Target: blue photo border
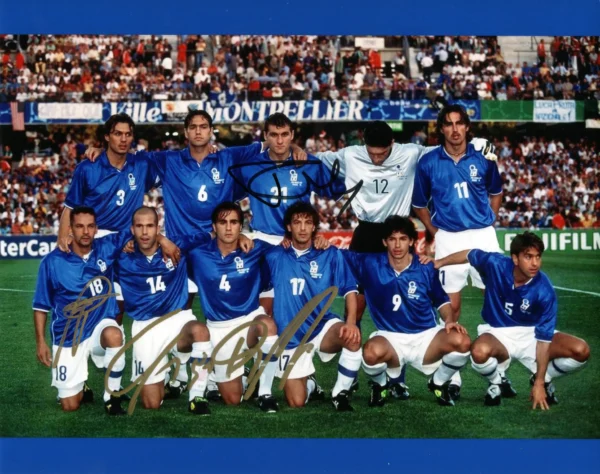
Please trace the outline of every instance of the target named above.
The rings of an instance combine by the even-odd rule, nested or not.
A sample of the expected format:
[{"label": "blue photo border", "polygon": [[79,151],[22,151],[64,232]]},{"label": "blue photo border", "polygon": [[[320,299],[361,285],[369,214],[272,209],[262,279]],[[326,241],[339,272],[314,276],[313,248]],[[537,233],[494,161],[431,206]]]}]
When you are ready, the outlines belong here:
[{"label": "blue photo border", "polygon": [[[209,473],[332,473],[441,472],[445,474],[475,472],[490,474],[511,472],[578,473],[598,472],[600,465],[600,440],[444,440],[296,439],[132,439],[0,438],[0,472],[7,474],[53,472],[62,473],[162,473],[171,471]],[[171,12],[158,0],[75,2],[71,0],[0,0],[0,33],[84,34],[185,34],[201,32],[205,34],[289,34],[418,35],[451,34],[480,35],[599,35],[600,0],[581,0],[576,2],[505,0],[501,2],[484,2],[480,0],[432,0],[428,2],[335,0],[280,1],[259,7],[257,2],[230,0],[226,2],[183,2]]]}]

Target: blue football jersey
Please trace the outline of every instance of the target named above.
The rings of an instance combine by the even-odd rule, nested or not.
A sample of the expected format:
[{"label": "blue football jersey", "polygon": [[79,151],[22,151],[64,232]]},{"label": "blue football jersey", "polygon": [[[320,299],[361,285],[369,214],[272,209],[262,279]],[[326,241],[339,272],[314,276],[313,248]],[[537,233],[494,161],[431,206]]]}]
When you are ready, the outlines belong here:
[{"label": "blue football jersey", "polygon": [[188,300],[187,273],[187,262],[186,251],[194,246],[204,244],[212,239],[209,233],[200,233],[193,237],[186,238],[174,236],[171,241],[181,249],[181,256],[179,264],[176,268],[170,258],[167,262],[163,261],[163,254],[160,246],[154,255],[149,257],[140,252],[136,244],[136,250],[132,253],[122,253],[115,268],[116,277],[122,289],[126,312],[134,320],[142,321],[162,316],[179,309],[184,309]]},{"label": "blue football jersey", "polygon": [[496,195],[502,193],[502,183],[496,163],[488,160],[479,152],[475,151],[473,145],[469,144],[465,155],[457,164],[447,153],[443,147],[436,148],[422,157],[417,165],[413,195],[413,206],[419,208],[426,208],[431,198],[435,211],[431,217],[432,225],[449,232],[456,232],[472,229],[480,229],[494,224],[495,217],[489,202],[489,195]]},{"label": "blue football jersey", "polygon": [[259,240],[254,241],[254,248],[247,254],[239,248],[225,257],[221,255],[216,239],[206,244],[195,248],[188,253],[189,274],[199,289],[200,300],[206,320],[215,321],[225,321],[247,315],[259,307],[259,293],[268,288],[268,275],[265,270],[264,255],[273,247],[269,244]]},{"label": "blue football jersey", "polygon": [[423,266],[414,255],[411,264],[398,275],[389,262],[387,253],[358,253],[350,251],[343,251],[344,256],[350,264],[359,284],[363,286],[366,300],[373,322],[378,330],[412,334],[421,332],[436,326],[436,310],[450,301],[448,296],[444,291],[439,280],[438,272],[434,268],[432,263]]},{"label": "blue football jersey", "polygon": [[[132,237],[130,231],[108,235],[94,240],[90,254],[85,259],[72,252],[66,254],[57,248],[41,260],[33,302],[33,309],[53,313],[50,329],[53,344],[60,345],[68,320],[64,313],[65,307],[81,298],[85,299],[110,293],[108,282],[98,277],[106,277],[113,284],[113,265],[118,258],[124,246]],[[90,337],[98,322],[105,318],[114,318],[119,313],[115,296],[102,300],[93,301],[86,307],[91,309],[83,327],[83,333],[78,329],[76,340],[80,342]],[[74,340],[76,321],[74,317],[68,327],[63,347],[72,347]]]},{"label": "blue football jersey", "polygon": [[[280,335],[309,300],[333,286],[338,287],[338,296],[345,296],[348,292],[357,291],[356,282],[350,269],[340,251],[336,247],[331,247],[325,250],[317,250],[313,248],[298,257],[294,248],[276,247],[265,256],[270,274],[271,284],[274,289],[274,308],[273,315]],[[294,335],[286,347],[288,349],[297,347],[325,305],[328,296],[313,310]],[[317,336],[327,321],[338,316],[328,311],[310,336],[308,342]]]},{"label": "blue football jersey", "polygon": [[131,219],[135,211],[143,205],[144,194],[158,183],[156,173],[146,160],[137,159],[135,155],[128,154],[124,167],[120,170],[111,165],[104,151],[95,163],[85,160],[76,167],[64,205],[72,209],[78,206],[89,206],[95,210],[97,224],[99,229],[115,231],[127,231],[131,225]]},{"label": "blue football jersey", "polygon": [[267,234],[283,236],[285,232],[283,221],[285,210],[298,200],[309,202],[313,191],[320,196],[338,199],[346,192],[344,180],[338,177],[332,178],[332,173],[322,162],[312,155],[308,155],[307,162],[300,167],[290,158],[281,163],[274,162],[269,156],[268,150],[256,156],[249,164],[235,169],[237,175],[247,190],[253,216],[251,226],[254,231],[259,231]]},{"label": "blue football jersey", "polygon": [[261,143],[256,143],[245,147],[233,147],[222,150],[215,154],[210,154],[200,164],[191,156],[189,148],[183,150],[146,153],[137,153],[136,157],[144,158],[153,163],[160,178],[165,206],[165,228],[167,236],[176,235],[184,235],[194,231],[210,232],[212,228],[211,215],[216,206],[222,202],[241,199],[245,193],[228,172],[233,165],[243,163],[260,153]]},{"label": "blue football jersey", "polygon": [[552,284],[548,277],[540,271],[536,276],[527,283],[517,288],[514,287],[514,264],[511,258],[498,253],[492,253],[474,249],[469,252],[468,257],[469,262],[476,268],[486,286],[482,316],[486,323],[493,327],[535,326],[535,339],[548,342],[552,340],[556,324],[558,308],[556,295]]}]

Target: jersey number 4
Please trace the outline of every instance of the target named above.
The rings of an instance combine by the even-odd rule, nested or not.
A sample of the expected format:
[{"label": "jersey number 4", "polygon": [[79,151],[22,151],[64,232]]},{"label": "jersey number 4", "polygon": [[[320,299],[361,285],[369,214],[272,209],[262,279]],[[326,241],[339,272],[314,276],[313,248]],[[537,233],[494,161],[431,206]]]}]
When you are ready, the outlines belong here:
[{"label": "jersey number 4", "polygon": [[160,275],[156,277],[156,281],[151,277],[149,277],[146,281],[150,286],[151,290],[151,294],[155,294],[159,291],[166,291],[166,286],[164,282],[163,283],[162,278]]},{"label": "jersey number 4", "polygon": [[221,279],[219,287],[220,290],[229,291],[230,291],[231,287],[229,281],[227,280],[227,276],[228,275],[224,274]]}]

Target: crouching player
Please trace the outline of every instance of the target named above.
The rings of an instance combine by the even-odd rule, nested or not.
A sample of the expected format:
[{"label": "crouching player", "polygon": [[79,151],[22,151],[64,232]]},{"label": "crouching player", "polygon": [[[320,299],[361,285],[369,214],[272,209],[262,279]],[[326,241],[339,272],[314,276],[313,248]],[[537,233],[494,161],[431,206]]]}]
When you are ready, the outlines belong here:
[{"label": "crouching player", "polygon": [[[266,258],[275,295],[274,302],[274,316],[280,336],[308,301],[333,286],[337,287],[340,295],[345,297],[348,318],[345,323],[331,312],[327,311],[307,340],[307,345],[299,345],[327,302],[322,301],[308,316],[286,345],[285,349],[280,355],[277,376],[282,378],[289,364],[294,364],[284,385],[286,399],[290,407],[303,407],[309,399],[324,398],[324,394],[313,377],[315,370],[313,363],[314,353],[318,352],[322,362],[330,361],[340,351],[337,380],[332,392],[332,403],[337,411],[353,411],[350,402],[350,387],[361,365],[360,332],[356,325],[357,285],[340,251],[334,247],[323,250],[315,250],[313,243],[319,221],[317,213],[309,203],[299,201],[287,209],[284,218],[286,235],[291,241],[290,248],[277,247],[267,254]],[[302,350],[301,355],[295,353]]]},{"label": "crouching player", "polygon": [[[93,393],[86,383],[88,376],[88,360],[90,356],[98,368],[107,368],[113,359],[123,346],[125,335],[115,319],[119,312],[114,294],[110,290],[113,280],[113,265],[131,235],[123,232],[96,239],[97,228],[95,212],[91,207],[75,207],[70,213],[69,219],[72,238],[68,253],[55,249],[42,260],[38,274],[33,306],[38,359],[45,365],[52,368],[52,386],[57,388],[63,411],[73,411],[78,409],[81,403],[93,401]],[[122,354],[114,363],[108,379],[108,388],[113,391],[119,390],[126,357]],[[121,415],[125,413],[120,404],[122,399],[112,396],[107,389],[104,393],[105,411],[110,415]],[[52,339],[52,359],[44,337],[47,314],[52,311],[51,335]]]},{"label": "crouching player", "polygon": [[511,397],[517,395],[508,379],[503,375],[513,358],[519,361],[533,373],[530,381],[532,385],[531,396],[534,408],[548,409],[550,404],[558,403],[552,380],[582,367],[590,356],[590,349],[586,342],[576,337],[555,331],[557,316],[557,298],[550,279],[540,270],[544,245],[542,240],[533,233],[526,232],[517,236],[511,243],[510,258],[497,253],[491,253],[476,249],[461,251],[435,261],[436,268],[451,265],[469,263],[477,269],[488,289],[485,293],[482,316],[486,324],[478,326],[478,337],[473,343],[471,349],[472,368],[490,382],[484,401],[487,406],[500,405],[503,397]]},{"label": "crouching player", "polygon": [[[401,216],[390,216],[385,220],[383,228],[383,243],[388,253],[369,254],[350,252],[344,252],[360,285],[364,287],[366,301],[376,328],[363,348],[363,368],[371,380],[371,395],[369,401],[371,407],[384,405],[390,385],[398,383],[402,368],[408,363],[427,376],[433,374],[427,386],[435,395],[440,405],[454,406],[455,402],[449,390],[450,378],[468,363],[470,340],[465,329],[454,320],[449,298],[442,288],[433,263],[422,264],[414,253],[414,247],[418,234],[411,220]],[[436,324],[436,307],[445,322],[445,327],[441,328]],[[391,381],[386,384],[386,371]]]},{"label": "crouching player", "polygon": [[[179,359],[183,370],[190,357],[198,363],[192,364],[194,384],[189,387],[189,411],[195,414],[206,415],[211,413],[204,395],[208,376],[203,361],[208,361],[212,348],[207,327],[198,321],[191,310],[184,310],[188,299],[186,260],[186,249],[211,240],[210,233],[200,233],[193,237],[184,239],[173,237],[174,243],[182,248],[180,264],[176,267],[171,259],[164,260],[164,254],[159,242],[158,216],[154,208],[140,207],[133,215],[131,228],[135,241],[135,250],[131,253],[123,253],[119,259],[117,270],[125,301],[125,311],[133,319],[132,338],[145,331],[133,344],[132,382],[140,381],[144,384],[141,393],[142,406],[148,409],[159,409],[165,396],[165,378],[169,371],[168,356],[169,351]],[[161,321],[161,316],[171,315]]]},{"label": "crouching player", "polygon": [[[277,340],[277,328],[272,318],[266,315],[264,309],[259,304],[259,294],[268,284],[268,277],[265,277],[264,255],[272,246],[260,240],[254,240],[254,247],[247,255],[242,252],[240,244],[245,237],[240,235],[243,224],[243,213],[240,207],[232,202],[223,202],[216,207],[212,215],[213,229],[217,237],[208,244],[197,247],[189,253],[190,274],[199,289],[200,299],[207,322],[214,351],[213,358],[215,379],[224,402],[228,405],[240,405],[244,392],[242,377],[245,369],[242,364],[233,370],[224,362],[233,358],[239,363],[244,351],[254,347],[264,338],[259,353],[261,363],[258,393],[258,404],[261,410],[268,413],[278,412],[279,407],[271,391],[276,368],[277,357],[266,360],[269,352]],[[238,330],[241,325],[256,322]]]}]

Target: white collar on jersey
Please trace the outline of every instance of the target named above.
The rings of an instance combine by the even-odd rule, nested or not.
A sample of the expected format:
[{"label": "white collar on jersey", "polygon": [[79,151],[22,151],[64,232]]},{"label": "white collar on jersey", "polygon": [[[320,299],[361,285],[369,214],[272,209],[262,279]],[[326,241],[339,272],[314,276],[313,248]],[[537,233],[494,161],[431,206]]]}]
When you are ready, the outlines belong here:
[{"label": "white collar on jersey", "polygon": [[147,258],[148,263],[151,263],[154,257],[157,255],[158,251],[153,254],[151,255],[146,255],[146,260]]},{"label": "white collar on jersey", "polygon": [[296,249],[293,245],[291,246],[295,253],[297,257],[299,257],[303,255],[308,253],[311,249],[313,247],[306,248],[308,249],[300,250]]}]

